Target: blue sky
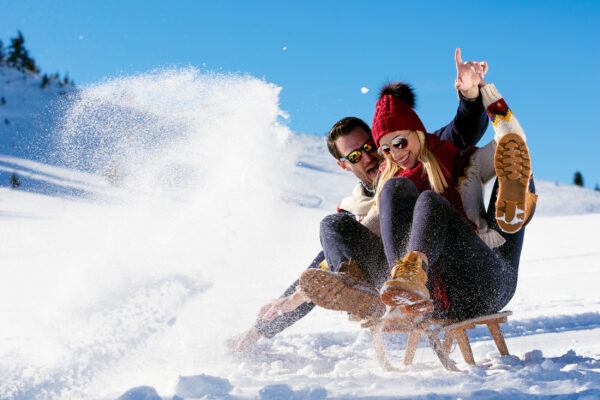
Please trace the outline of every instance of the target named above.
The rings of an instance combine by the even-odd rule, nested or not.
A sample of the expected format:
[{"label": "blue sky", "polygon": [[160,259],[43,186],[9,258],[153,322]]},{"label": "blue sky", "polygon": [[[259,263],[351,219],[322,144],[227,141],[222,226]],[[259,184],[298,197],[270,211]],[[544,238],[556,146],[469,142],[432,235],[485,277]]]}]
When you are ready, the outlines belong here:
[{"label": "blue sky", "polygon": [[[6,44],[21,29],[31,54],[44,72],[67,72],[79,87],[116,76],[134,74],[161,67],[193,65],[208,71],[247,73],[282,87],[281,108],[290,114],[289,126],[296,132],[324,134],[334,122],[345,116],[352,115],[371,121],[378,90],[387,80],[404,80],[416,87],[417,111],[428,130],[434,130],[450,121],[456,111],[454,49],[461,46],[464,60],[487,60],[490,66],[487,80],[496,84],[524,127],[532,155],[535,176],[545,180],[570,183],[576,170],[581,170],[588,188],[600,183],[600,129],[593,117],[598,114],[597,99],[600,88],[598,69],[600,58],[600,1],[506,1],[501,3],[477,1],[386,1],[372,2],[346,1],[34,1],[0,1],[0,39]],[[361,92],[362,86],[371,89],[366,95]],[[485,140],[491,139],[491,127]]]}]

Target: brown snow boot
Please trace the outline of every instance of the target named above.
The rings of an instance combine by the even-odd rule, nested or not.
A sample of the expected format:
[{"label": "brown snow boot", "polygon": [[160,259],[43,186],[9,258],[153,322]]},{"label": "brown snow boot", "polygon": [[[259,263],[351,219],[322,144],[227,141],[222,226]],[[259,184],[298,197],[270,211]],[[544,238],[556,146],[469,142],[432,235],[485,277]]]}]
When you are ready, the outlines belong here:
[{"label": "brown snow boot", "polygon": [[517,232],[521,227],[529,221],[533,214],[537,200],[537,195],[528,191],[531,174],[531,163],[528,148],[523,138],[515,133],[510,133],[503,136],[497,145],[494,160],[494,165],[499,184],[496,206],[496,219],[499,226],[504,232],[511,233]]},{"label": "brown snow boot", "polygon": [[423,308],[424,301],[426,303],[431,302],[429,292],[425,285],[427,281],[427,274],[423,269],[421,259],[416,252],[412,251],[406,257],[396,262],[391,274],[392,279],[385,282],[381,290],[381,299],[384,304],[391,306],[401,306],[407,312],[417,311]]},{"label": "brown snow boot", "polygon": [[320,269],[309,269],[303,272],[299,281],[300,287],[307,299],[321,307],[332,310],[345,311],[360,319],[378,319],[385,313],[385,306],[380,302],[379,294],[370,281],[360,268],[355,260],[351,259],[348,263],[342,263],[338,271],[334,272]]}]

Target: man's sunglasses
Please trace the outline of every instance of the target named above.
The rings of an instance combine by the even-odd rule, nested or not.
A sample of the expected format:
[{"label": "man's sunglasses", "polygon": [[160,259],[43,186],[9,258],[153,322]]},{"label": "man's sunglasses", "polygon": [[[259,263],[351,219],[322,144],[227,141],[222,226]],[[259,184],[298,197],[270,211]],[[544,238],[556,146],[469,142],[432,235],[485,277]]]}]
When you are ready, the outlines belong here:
[{"label": "man's sunglasses", "polygon": [[[407,147],[408,145],[408,141],[406,136],[396,136],[391,142],[392,146],[398,149],[403,149]],[[391,150],[390,146],[386,144],[384,144],[379,147],[378,151],[381,156],[388,155],[390,154]]]},{"label": "man's sunglasses", "polygon": [[361,147],[354,150],[344,157],[340,158],[339,161],[343,162],[347,160],[348,161],[353,164],[357,163],[361,160],[363,151],[367,153],[371,153],[375,151],[375,148],[373,140],[369,140],[369,141],[362,145]]}]

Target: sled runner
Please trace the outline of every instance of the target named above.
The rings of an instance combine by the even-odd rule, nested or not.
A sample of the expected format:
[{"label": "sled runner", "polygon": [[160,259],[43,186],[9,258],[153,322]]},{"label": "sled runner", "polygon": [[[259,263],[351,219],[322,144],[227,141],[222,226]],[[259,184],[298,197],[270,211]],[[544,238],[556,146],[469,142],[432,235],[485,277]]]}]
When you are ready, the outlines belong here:
[{"label": "sled runner", "polygon": [[[459,371],[454,362],[450,359],[449,355],[454,339],[457,342],[465,362],[474,366],[475,362],[466,330],[475,328],[475,325],[487,325],[491,335],[501,355],[508,355],[509,353],[499,324],[507,321],[508,316],[512,315],[511,310],[498,313],[460,321],[452,320],[439,320],[431,319],[417,323],[415,327],[411,328],[404,326],[385,325],[382,319],[376,322],[364,323],[360,326],[370,329],[377,358],[382,368],[389,371],[398,369],[392,366],[386,354],[382,338],[381,332],[396,333],[409,333],[403,363],[407,366],[412,364],[421,335],[426,335],[432,348],[442,364],[447,370]],[[443,342],[440,341],[440,333],[443,333]]]}]

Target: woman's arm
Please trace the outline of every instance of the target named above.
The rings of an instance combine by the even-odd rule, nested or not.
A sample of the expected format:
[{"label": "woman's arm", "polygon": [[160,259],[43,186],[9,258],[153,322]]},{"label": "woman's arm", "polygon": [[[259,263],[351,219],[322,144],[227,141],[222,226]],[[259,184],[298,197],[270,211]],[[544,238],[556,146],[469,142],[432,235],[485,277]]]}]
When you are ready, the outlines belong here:
[{"label": "woman's arm", "polygon": [[480,86],[485,84],[483,78],[487,70],[487,63],[470,61],[463,63],[461,58],[460,49],[456,49],[455,56],[455,60],[457,72],[457,77],[455,81],[455,87],[458,91],[460,100],[457,112],[455,118],[446,126],[433,133],[442,139],[449,141],[455,146],[462,149],[476,145],[487,129],[489,121],[483,105],[480,93]]}]

